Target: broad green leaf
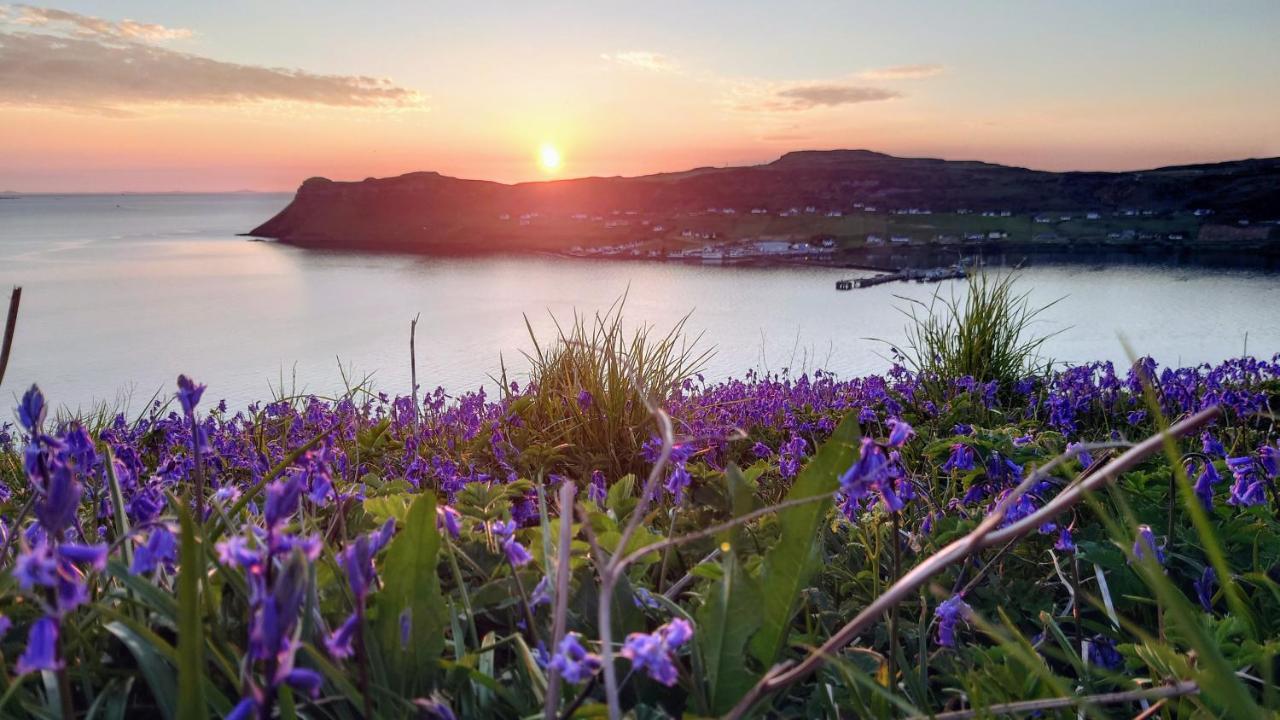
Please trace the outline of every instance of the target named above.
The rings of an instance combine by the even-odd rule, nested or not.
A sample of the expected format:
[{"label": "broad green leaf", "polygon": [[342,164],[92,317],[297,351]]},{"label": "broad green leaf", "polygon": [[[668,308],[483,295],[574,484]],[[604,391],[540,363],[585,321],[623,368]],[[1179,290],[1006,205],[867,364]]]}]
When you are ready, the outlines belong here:
[{"label": "broad green leaf", "polygon": [[133,656],[139,667],[163,716],[170,719],[175,717],[176,697],[175,673],[173,667],[167,663],[155,647],[122,621],[114,621],[106,624],[105,629],[113,634],[123,643]]},{"label": "broad green leaf", "polygon": [[[761,615],[761,628],[751,640],[751,652],[766,668],[773,665],[786,642],[788,631],[801,594],[818,565],[819,531],[832,500],[827,499],[783,509],[777,515],[780,532],[779,540],[765,555],[760,584],[762,590]],[[827,442],[822,445],[801,472],[786,497],[788,501],[830,493],[838,487],[838,478],[857,458],[860,435],[856,413],[850,413],[843,420]]]},{"label": "broad green leaf", "polygon": [[[710,714],[720,715],[729,710],[755,682],[756,676],[746,666],[745,646],[760,625],[760,592],[755,580],[746,573],[737,557],[738,539],[722,559],[723,576],[714,583],[697,615],[698,625],[697,636],[705,672]],[[752,498],[749,486],[738,469],[732,465],[726,474],[730,495],[733,500],[735,517],[749,510]],[[735,530],[729,534],[734,537],[739,533]]]},{"label": "broad green leaf", "polygon": [[372,516],[376,525],[382,525],[388,519],[393,518],[399,523],[404,523],[409,512],[411,496],[406,494],[397,494],[364,499],[363,506],[365,512]]},{"label": "broad green leaf", "polygon": [[194,523],[188,510],[184,505],[180,513],[181,534],[180,557],[180,569],[177,581],[178,601],[178,701],[177,715],[180,720],[198,720],[207,716],[203,684],[204,674],[203,651],[205,642],[199,595],[199,583],[204,570],[203,553],[195,538]]},{"label": "broad green leaf", "polygon": [[[381,572],[385,587],[375,595],[377,637],[390,674],[398,679],[401,686],[414,690],[427,688],[433,667],[443,651],[445,632],[448,625],[447,609],[441,594],[437,568],[440,539],[436,525],[436,503],[433,493],[423,493],[413,503],[402,527],[388,547]],[[408,626],[407,637],[402,638],[402,615]]]}]

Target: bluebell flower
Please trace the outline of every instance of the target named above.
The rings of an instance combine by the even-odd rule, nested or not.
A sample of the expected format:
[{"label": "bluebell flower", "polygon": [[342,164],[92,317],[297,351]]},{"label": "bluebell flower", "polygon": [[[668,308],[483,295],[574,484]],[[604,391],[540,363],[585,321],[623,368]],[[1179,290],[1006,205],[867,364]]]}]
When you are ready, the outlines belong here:
[{"label": "bluebell flower", "polygon": [[1206,511],[1212,511],[1213,507],[1214,485],[1220,482],[1222,478],[1211,461],[1206,460],[1202,464],[1203,466],[1194,483],[1194,492]]},{"label": "bluebell flower", "polygon": [[184,413],[188,417],[192,416],[205,390],[205,386],[197,383],[185,375],[179,375],[177,382],[178,388],[177,397]]},{"label": "bluebell flower", "polygon": [[692,479],[684,463],[673,463],[664,486],[666,490],[672,497],[674,502],[677,504],[683,503],[685,491],[691,483]]},{"label": "bluebell flower", "polygon": [[1085,469],[1089,467],[1093,464],[1092,455],[1085,449],[1083,443],[1075,442],[1067,445],[1067,451],[1075,451],[1075,457]]},{"label": "bluebell flower", "polygon": [[509,563],[516,568],[529,563],[532,559],[526,548],[515,539],[514,534],[517,529],[516,524],[511,521],[494,521],[491,525],[491,529],[499,541]]},{"label": "bluebell flower", "polygon": [[893,418],[888,421],[891,431],[887,443],[889,447],[902,447],[915,433],[914,429],[906,422],[897,418]]},{"label": "bluebell flower", "polygon": [[974,434],[973,426],[968,424],[956,424],[952,430],[953,435],[968,436]]},{"label": "bluebell flower", "polygon": [[1211,613],[1213,610],[1212,598],[1217,584],[1216,572],[1212,566],[1206,566],[1200,579],[1193,581],[1193,585],[1199,601],[1204,610]]},{"label": "bluebell flower", "polygon": [[567,633],[557,647],[557,650],[548,664],[549,668],[557,670],[565,681],[572,684],[579,684],[585,682],[594,676],[601,669],[601,658],[597,655],[589,652],[581,645],[580,636],[576,633]]},{"label": "bluebell flower", "polygon": [[59,627],[56,619],[47,616],[39,619],[32,625],[29,631],[26,648],[17,661],[15,671],[19,676],[36,671],[58,671],[64,666],[57,653],[57,646],[59,634]]},{"label": "bluebell flower", "polygon": [[647,671],[648,676],[655,681],[668,686],[674,685],[679,677],[673,653],[693,636],[692,626],[685,620],[677,618],[661,626],[652,633],[632,633],[626,639],[620,654],[631,661],[634,669]]},{"label": "bluebell flower", "polygon": [[529,603],[531,608],[535,608],[543,604],[551,604],[551,596],[549,590],[549,582],[548,577],[544,575],[539,581],[533,590],[530,595]]},{"label": "bluebell flower", "polygon": [[962,595],[955,595],[940,603],[935,612],[935,616],[938,622],[937,631],[937,643],[944,647],[955,647],[956,642],[955,635],[955,628],[957,623],[962,620],[968,620],[972,613],[972,609],[963,599]]},{"label": "bluebell flower", "polygon": [[1150,525],[1140,524],[1137,529],[1137,535],[1132,549],[1134,557],[1141,561],[1151,556],[1158,564],[1163,564],[1165,560],[1163,550],[1157,542]]},{"label": "bluebell flower", "polygon": [[447,703],[439,695],[434,695],[428,699],[418,699],[413,702],[419,711],[419,720],[457,720],[456,716]]},{"label": "bluebell flower", "polygon": [[133,561],[130,568],[131,573],[140,575],[153,574],[158,568],[163,567],[171,571],[177,559],[178,544],[174,534],[166,527],[161,525],[151,529],[146,542],[135,549]]},{"label": "bluebell flower", "polygon": [[638,608],[656,609],[661,607],[660,603],[648,589],[641,587],[636,587],[633,596],[633,604]]},{"label": "bluebell flower", "polygon": [[451,537],[458,539],[460,532],[460,513],[452,507],[445,505],[437,505],[437,527],[441,527],[446,530]]},{"label": "bluebell flower", "polygon": [[376,579],[376,571],[374,565],[374,558],[379,551],[389,543],[395,528],[395,519],[388,519],[380,529],[360,536],[337,554],[337,562],[347,575],[348,583],[357,602],[363,602],[368,595]]},{"label": "bluebell flower", "polygon": [[772,454],[772,450],[762,442],[756,441],[752,447],[752,454],[757,458],[764,459],[770,457]]},{"label": "bluebell flower", "polygon": [[951,446],[951,452],[948,459],[941,468],[944,473],[972,471],[975,467],[975,455],[972,449],[967,445],[963,443],[956,443]]},{"label": "bluebell flower", "polygon": [[1269,445],[1265,445],[1259,448],[1259,461],[1269,478],[1275,479],[1280,473],[1280,448]]},{"label": "bluebell flower", "polygon": [[1116,648],[1115,642],[1108,637],[1097,635],[1089,640],[1089,647],[1087,655],[1089,663],[1106,670],[1113,671],[1119,670],[1123,665],[1123,657]]},{"label": "bluebell flower", "polygon": [[343,659],[351,656],[354,651],[353,643],[356,631],[360,625],[361,619],[356,613],[352,613],[334,632],[325,637],[324,642],[326,649],[331,656],[337,659]]},{"label": "bluebell flower", "polygon": [[593,403],[593,397],[591,393],[585,389],[582,389],[577,396],[577,403],[580,410],[585,411],[591,407]]},{"label": "bluebell flower", "polygon": [[1143,410],[1136,410],[1128,413],[1127,418],[1128,425],[1137,425],[1143,422],[1147,416],[1147,412]]},{"label": "bluebell flower", "polygon": [[1226,457],[1226,451],[1221,442],[1218,441],[1210,432],[1206,430],[1201,434],[1202,448],[1204,453],[1211,456]]},{"label": "bluebell flower", "polygon": [[1069,553],[1075,553],[1077,549],[1072,536],[1071,532],[1068,527],[1062,526],[1059,530],[1059,536],[1053,547],[1060,552]]},{"label": "bluebell flower", "polygon": [[1265,487],[1257,472],[1257,467],[1251,456],[1228,457],[1227,464],[1232,473],[1235,480],[1231,488],[1228,504],[1243,507],[1266,504]]},{"label": "bluebell flower", "polygon": [[604,508],[606,504],[608,492],[604,473],[597,469],[592,471],[590,481],[588,485],[587,492],[588,500],[595,503],[600,508]]},{"label": "bluebell flower", "polygon": [[18,414],[21,425],[32,435],[38,434],[45,418],[47,410],[44,397],[38,386],[33,384],[24,394],[18,407]]}]

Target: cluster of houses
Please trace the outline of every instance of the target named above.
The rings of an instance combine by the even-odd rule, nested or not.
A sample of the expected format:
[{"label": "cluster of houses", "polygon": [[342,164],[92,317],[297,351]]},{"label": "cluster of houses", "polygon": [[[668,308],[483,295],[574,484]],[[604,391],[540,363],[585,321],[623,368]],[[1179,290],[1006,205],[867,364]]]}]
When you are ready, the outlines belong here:
[{"label": "cluster of houses", "polygon": [[568,254],[585,257],[622,257],[664,259],[682,261],[694,261],[707,263],[742,262],[775,258],[812,258],[832,254],[836,248],[836,240],[830,237],[811,240],[799,240],[777,237],[752,238],[735,241],[716,241],[712,236],[713,241],[699,245],[688,245],[676,248],[661,248],[644,241],[634,241],[612,245],[589,247],[575,246],[569,249]]}]

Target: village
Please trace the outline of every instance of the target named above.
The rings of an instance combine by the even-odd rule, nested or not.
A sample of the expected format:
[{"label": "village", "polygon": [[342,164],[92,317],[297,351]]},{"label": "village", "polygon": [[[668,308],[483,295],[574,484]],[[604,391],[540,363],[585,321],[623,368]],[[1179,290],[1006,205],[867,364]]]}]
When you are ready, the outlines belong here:
[{"label": "village", "polygon": [[[600,213],[543,214],[536,211],[498,214],[497,221],[515,231],[572,238],[561,254],[583,258],[640,259],[709,264],[770,264],[784,262],[830,265],[842,251],[912,250],[954,246],[960,251],[1003,243],[1049,245],[1082,242],[1093,244],[1175,244],[1195,238],[1201,225],[1213,214],[1211,210],[1166,211],[1144,208],[1047,212],[1020,212],[1009,209],[974,210],[966,208],[936,210],[925,207],[883,208],[863,202],[848,207],[824,208],[813,205],[780,208],[752,207],[747,208],[717,207],[662,215],[630,209],[615,209]],[[1266,234],[1275,221],[1255,222],[1251,233],[1249,220],[1239,220],[1230,227],[1241,235]]]}]

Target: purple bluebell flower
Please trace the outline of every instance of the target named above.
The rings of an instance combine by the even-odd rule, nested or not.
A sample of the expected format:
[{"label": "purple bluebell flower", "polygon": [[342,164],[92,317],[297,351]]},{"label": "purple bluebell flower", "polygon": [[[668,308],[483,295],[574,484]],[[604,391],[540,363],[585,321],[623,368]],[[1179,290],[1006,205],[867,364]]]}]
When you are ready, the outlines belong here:
[{"label": "purple bluebell flower", "polygon": [[418,699],[414,701],[414,705],[418,708],[419,713],[418,720],[457,720],[456,716],[448,704],[438,695],[434,695],[428,699]]},{"label": "purple bluebell flower", "polygon": [[686,490],[691,483],[692,479],[684,463],[673,463],[664,486],[665,490],[672,496],[673,500],[676,504],[681,504],[684,499],[684,495]]},{"label": "purple bluebell flower", "polygon": [[1084,468],[1090,467],[1093,463],[1092,455],[1085,449],[1083,443],[1078,442],[1068,444],[1066,448],[1068,452],[1074,451],[1076,458]]},{"label": "purple bluebell flower", "polygon": [[130,572],[137,575],[150,575],[162,566],[171,572],[177,559],[178,545],[175,536],[167,527],[161,525],[153,528],[148,535],[146,542],[135,549],[133,561],[130,568]]},{"label": "purple bluebell flower", "polygon": [[348,583],[358,602],[363,602],[368,595],[376,579],[376,571],[374,565],[374,558],[379,551],[388,544],[395,530],[395,519],[388,519],[380,529],[360,536],[337,554],[337,562],[347,575]]},{"label": "purple bluebell flower", "polygon": [[1158,544],[1150,525],[1142,524],[1137,527],[1136,538],[1132,550],[1134,556],[1139,562],[1149,557],[1154,559],[1157,563],[1163,565],[1165,558],[1162,547]]},{"label": "purple bluebell flower", "polygon": [[514,537],[517,527],[513,521],[494,521],[491,525],[492,532],[497,537],[509,563],[514,567],[520,567],[532,561],[532,557],[524,546],[519,543]]},{"label": "purple bluebell flower", "polygon": [[354,651],[353,643],[356,631],[360,627],[361,618],[356,613],[352,613],[334,632],[325,637],[324,642],[326,649],[331,656],[337,659],[343,659],[351,656]]},{"label": "purple bluebell flower", "polygon": [[1269,478],[1275,479],[1280,473],[1280,448],[1270,445],[1265,445],[1259,448],[1259,462]]},{"label": "purple bluebell flower", "polygon": [[188,417],[192,416],[205,390],[205,386],[197,383],[185,375],[179,375],[177,382],[178,386],[177,397],[184,413]]},{"label": "purple bluebell flower", "polygon": [[1067,553],[1075,553],[1077,550],[1072,534],[1068,527],[1065,525],[1059,528],[1059,536],[1053,547],[1060,552]]},{"label": "purple bluebell flower", "polygon": [[793,434],[790,440],[779,449],[779,471],[782,477],[787,478],[796,477],[801,469],[808,445],[807,441],[799,435]]},{"label": "purple bluebell flower", "polygon": [[46,616],[37,620],[30,628],[26,648],[17,661],[15,671],[19,676],[36,671],[57,671],[63,667],[63,661],[58,657],[57,648],[60,629],[57,620]]},{"label": "purple bluebell flower", "polygon": [[560,642],[554,655],[548,664],[549,668],[557,670],[567,683],[578,684],[585,682],[594,676],[601,669],[601,660],[598,655],[588,652],[581,644],[581,636],[576,633],[568,633]]},{"label": "purple bluebell flower", "polygon": [[752,447],[752,454],[757,458],[764,459],[772,456],[772,450],[767,445],[762,442],[756,441]]},{"label": "purple bluebell flower", "polygon": [[577,396],[577,403],[580,410],[585,411],[589,409],[593,404],[593,396],[588,390],[582,389]]},{"label": "purple bluebell flower", "polygon": [[1226,457],[1226,451],[1222,443],[1215,438],[1210,432],[1206,430],[1201,434],[1202,448],[1204,453],[1211,456]]},{"label": "purple bluebell flower", "polygon": [[935,616],[938,622],[937,629],[937,644],[944,647],[955,647],[956,643],[955,634],[955,629],[957,622],[968,619],[972,613],[971,607],[966,603],[961,595],[955,595],[940,603],[935,612]]},{"label": "purple bluebell flower", "polygon": [[947,473],[972,471],[975,467],[975,455],[971,447],[963,443],[956,443],[951,446],[951,452],[949,457],[942,467],[942,471]]},{"label": "purple bluebell flower", "polygon": [[635,670],[646,670],[651,679],[668,686],[674,685],[678,678],[678,671],[674,658],[674,652],[693,636],[692,626],[685,620],[677,618],[661,626],[652,633],[632,633],[626,639],[620,654],[631,661]]},{"label": "purple bluebell flower", "polygon": [[1206,566],[1201,577],[1197,580],[1193,581],[1193,585],[1199,601],[1204,610],[1211,613],[1213,610],[1212,598],[1217,584],[1217,578],[1215,570],[1212,566]]},{"label": "purple bluebell flower", "polygon": [[38,434],[45,418],[47,409],[43,394],[34,383],[24,394],[18,407],[18,414],[21,425],[32,435]]},{"label": "purple bluebell flower", "polygon": [[914,429],[906,422],[898,418],[892,418],[888,421],[891,431],[887,443],[889,447],[902,447],[915,433]]},{"label": "purple bluebell flower", "polygon": [[1252,457],[1248,456],[1227,458],[1227,464],[1232,473],[1235,480],[1230,490],[1228,504],[1243,507],[1266,504],[1265,487],[1257,472],[1257,467]]},{"label": "purple bluebell flower", "polygon": [[452,507],[447,505],[437,505],[437,527],[441,527],[445,529],[451,537],[458,539],[460,532],[460,513]]},{"label": "purple bluebell flower", "polygon": [[1194,492],[1206,511],[1212,511],[1213,507],[1214,485],[1218,484],[1222,479],[1212,461],[1205,460],[1202,464],[1202,468],[1196,479],[1194,486]]},{"label": "purple bluebell flower", "polygon": [[1136,410],[1128,413],[1127,416],[1127,422],[1131,425],[1137,425],[1143,422],[1147,416],[1147,412],[1143,410]]},{"label": "purple bluebell flower", "polygon": [[1029,433],[1014,438],[1012,442],[1015,447],[1022,447],[1034,442],[1034,436]]},{"label": "purple bluebell flower", "polygon": [[531,608],[535,608],[543,604],[551,604],[551,599],[548,576],[543,575],[533,590],[530,595],[529,604]]},{"label": "purple bluebell flower", "polygon": [[588,500],[595,503],[598,507],[603,509],[606,506],[608,493],[605,476],[602,471],[597,469],[592,471],[590,481],[588,485],[587,492]]},{"label": "purple bluebell flower", "polygon": [[633,596],[633,604],[638,608],[656,609],[661,607],[660,603],[648,589],[641,587],[636,587]]},{"label": "purple bluebell flower", "polygon": [[1098,635],[1090,639],[1087,656],[1089,663],[1104,670],[1115,671],[1120,669],[1123,664],[1123,658],[1117,649],[1114,641],[1104,636]]},{"label": "purple bluebell flower", "polygon": [[953,427],[952,431],[953,435],[966,436],[972,435],[974,431],[973,426],[968,424],[957,424]]}]

